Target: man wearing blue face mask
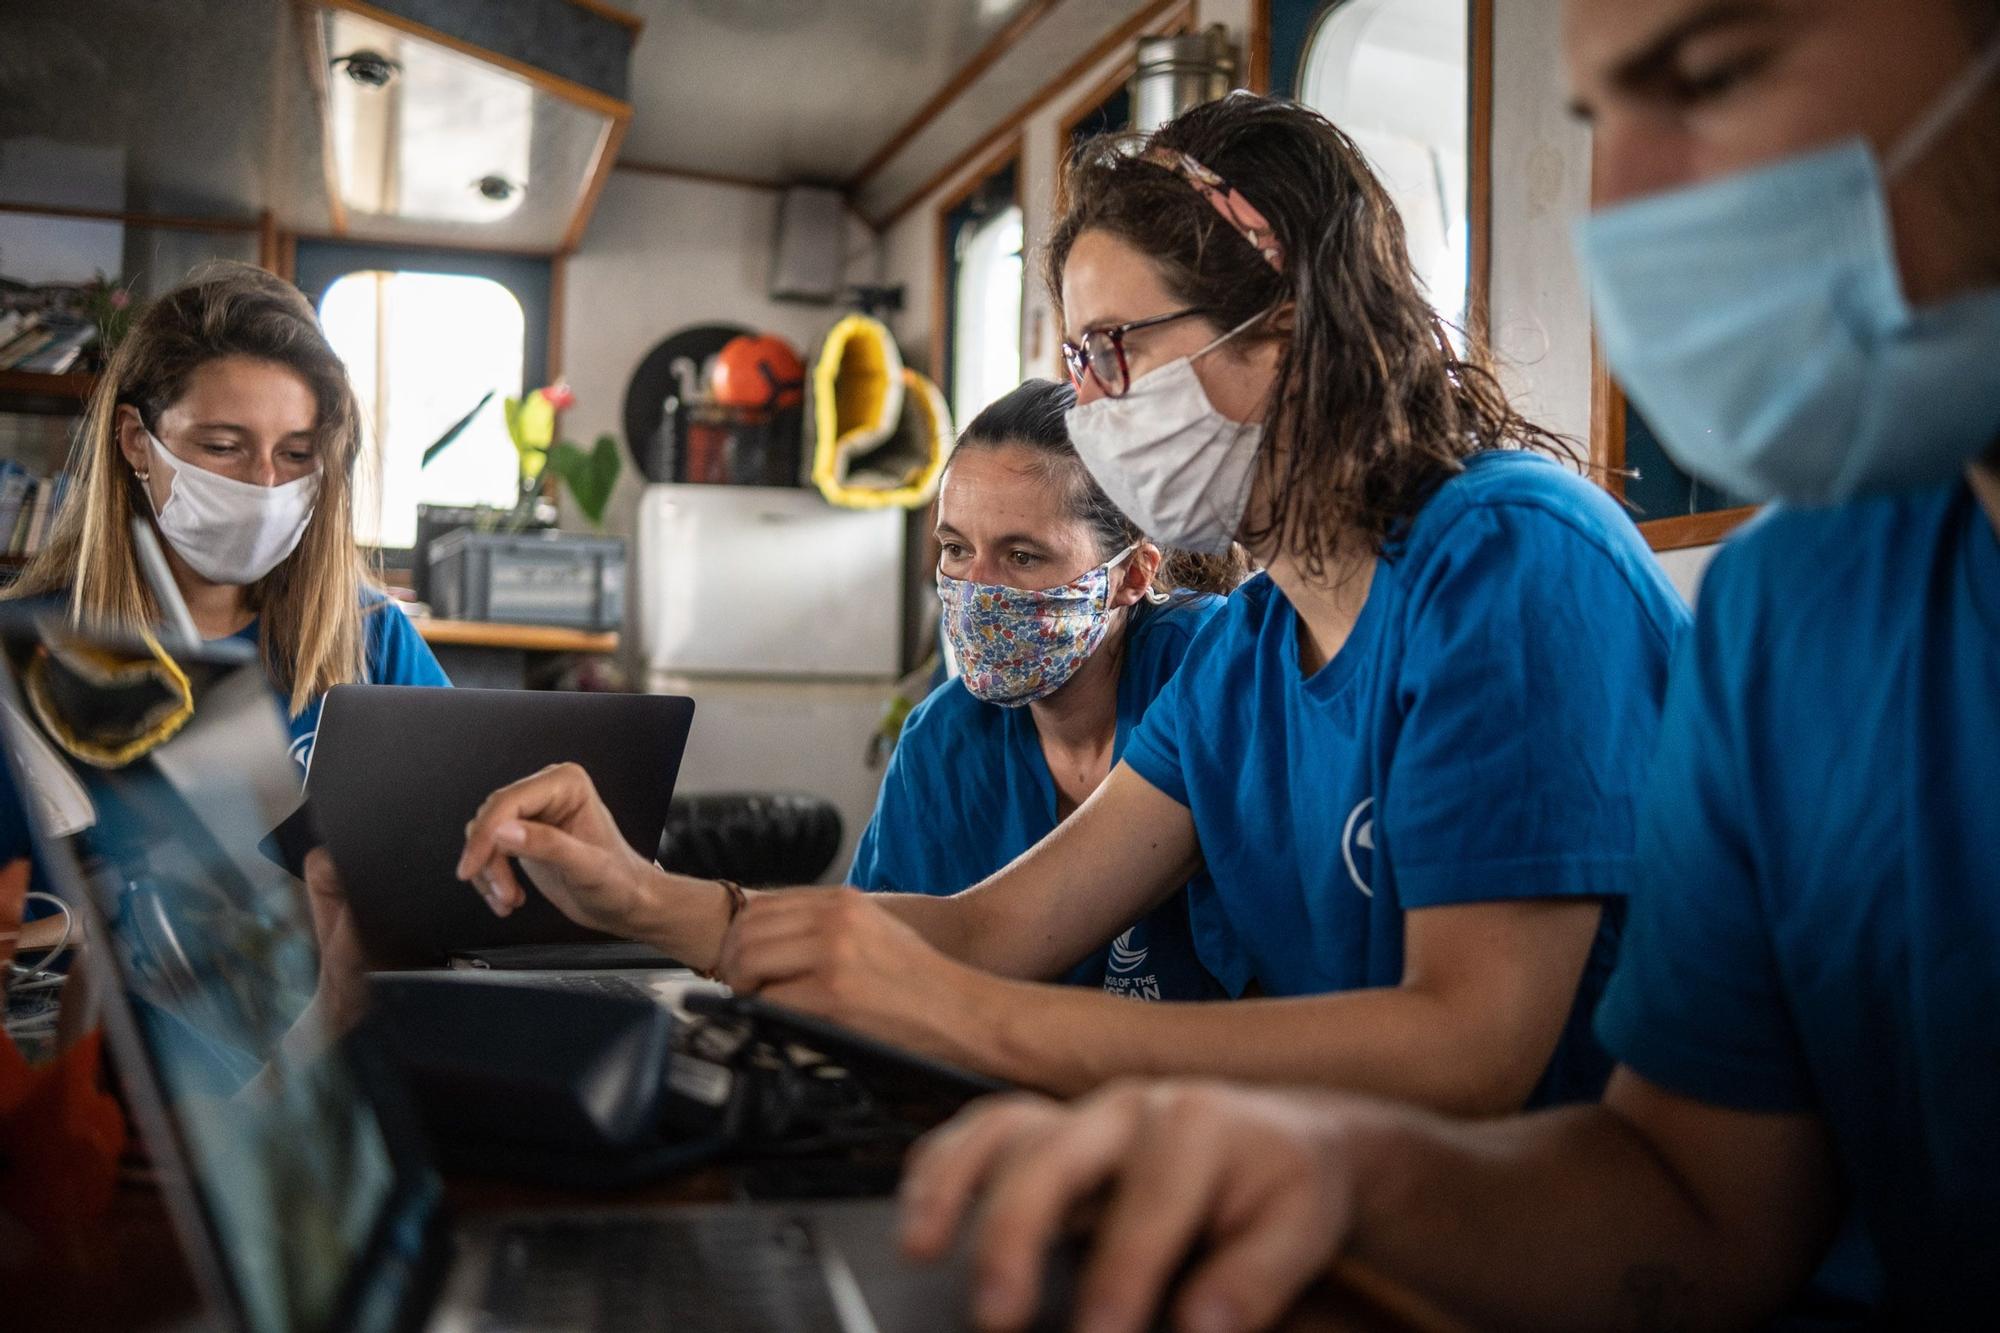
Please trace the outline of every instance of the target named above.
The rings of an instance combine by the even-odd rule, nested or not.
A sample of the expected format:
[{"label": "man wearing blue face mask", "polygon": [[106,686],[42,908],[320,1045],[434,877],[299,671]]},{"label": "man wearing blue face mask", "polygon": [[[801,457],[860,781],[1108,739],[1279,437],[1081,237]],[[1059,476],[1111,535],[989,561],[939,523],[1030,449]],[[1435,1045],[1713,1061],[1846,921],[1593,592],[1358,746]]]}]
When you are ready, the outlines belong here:
[{"label": "man wearing blue face mask", "polygon": [[1595,123],[1600,211],[1579,232],[1611,364],[1683,467],[1731,491],[1781,503],[1718,558],[1704,588],[1695,634],[1678,656],[1639,839],[1644,873],[1597,1029],[1620,1064],[1601,1105],[1472,1126],[1360,1099],[1164,1084],[1117,1088],[1070,1110],[1023,1102],[971,1114],[922,1147],[904,1190],[911,1248],[940,1250],[975,1192],[990,1196],[980,1267],[1006,1295],[1030,1279],[1068,1204],[1110,1186],[1081,1318],[1102,1330],[1145,1327],[1166,1280],[1198,1238],[1211,1245],[1173,1300],[1179,1326],[1222,1331],[1267,1323],[1330,1264],[1365,1264],[1477,1327],[1748,1326],[1784,1307],[1822,1259],[1844,1209],[1858,1216],[1881,1259],[1891,1320],[1918,1328],[1990,1323],[2000,1305],[2000,1],[1977,0],[1570,0],[1568,32],[1579,110]]}]

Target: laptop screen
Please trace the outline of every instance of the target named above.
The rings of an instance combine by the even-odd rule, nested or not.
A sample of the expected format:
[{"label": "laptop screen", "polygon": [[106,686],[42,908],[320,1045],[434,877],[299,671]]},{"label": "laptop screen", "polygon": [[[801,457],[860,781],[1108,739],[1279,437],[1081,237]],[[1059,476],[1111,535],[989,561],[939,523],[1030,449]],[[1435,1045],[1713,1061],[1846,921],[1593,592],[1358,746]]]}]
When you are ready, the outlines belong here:
[{"label": "laptop screen", "polygon": [[267,833],[299,804],[299,787],[275,697],[256,662],[151,660],[142,645],[81,640],[53,624],[10,619],[0,626],[8,666],[3,728],[13,772],[51,877],[65,899],[85,894],[109,938],[95,943],[116,966],[144,1067],[119,1066],[133,1098],[157,1102],[184,1166],[213,1261],[245,1327],[316,1330],[334,1322],[346,1284],[395,1194],[395,1176],[386,1135],[316,1000],[318,955],[310,912],[299,883],[259,850]]}]

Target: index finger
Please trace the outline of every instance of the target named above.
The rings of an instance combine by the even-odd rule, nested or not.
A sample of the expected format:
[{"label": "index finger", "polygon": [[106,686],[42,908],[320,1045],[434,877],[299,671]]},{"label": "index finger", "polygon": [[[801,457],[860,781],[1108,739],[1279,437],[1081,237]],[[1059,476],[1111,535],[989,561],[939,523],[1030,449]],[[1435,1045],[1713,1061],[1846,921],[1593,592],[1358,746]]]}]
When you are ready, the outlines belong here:
[{"label": "index finger", "polygon": [[496,833],[507,824],[530,819],[559,824],[574,811],[585,795],[595,793],[582,769],[573,764],[553,765],[491,793],[478,809],[466,830],[466,844],[455,871],[457,879],[469,881],[500,853],[496,845]]},{"label": "index finger", "polygon": [[950,1246],[977,1191],[1008,1145],[1030,1126],[1064,1114],[1053,1102],[1033,1094],[1017,1093],[981,1099],[917,1142],[908,1154],[899,1192],[902,1242],[907,1253],[918,1259],[936,1258]]}]

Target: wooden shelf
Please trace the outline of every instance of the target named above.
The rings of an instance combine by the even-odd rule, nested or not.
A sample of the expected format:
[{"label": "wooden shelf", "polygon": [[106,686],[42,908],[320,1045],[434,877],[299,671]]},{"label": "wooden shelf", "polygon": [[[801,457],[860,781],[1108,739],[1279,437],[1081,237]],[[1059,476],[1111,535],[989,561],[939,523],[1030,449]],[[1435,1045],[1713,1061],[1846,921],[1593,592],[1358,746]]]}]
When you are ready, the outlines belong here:
[{"label": "wooden shelf", "polygon": [[619,635],[615,632],[590,632],[564,628],[427,618],[412,618],[422,638],[433,645],[496,648],[528,651],[609,654],[618,651]]},{"label": "wooden shelf", "polygon": [[85,400],[95,388],[98,378],[95,374],[86,372],[48,374],[9,369],[0,371],[0,393],[14,393]]},{"label": "wooden shelf", "polygon": [[47,374],[14,370],[0,370],[0,410],[23,410],[75,412],[95,389],[99,377],[90,373]]}]

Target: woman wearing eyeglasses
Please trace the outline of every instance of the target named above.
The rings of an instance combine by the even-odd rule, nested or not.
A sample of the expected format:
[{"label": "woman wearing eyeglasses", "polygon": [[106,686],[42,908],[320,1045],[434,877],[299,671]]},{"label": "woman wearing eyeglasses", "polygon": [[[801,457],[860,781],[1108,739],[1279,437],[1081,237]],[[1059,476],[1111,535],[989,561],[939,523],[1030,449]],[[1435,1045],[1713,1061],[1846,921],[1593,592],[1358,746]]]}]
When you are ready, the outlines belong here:
[{"label": "woman wearing eyeglasses", "polygon": [[[1197,640],[1103,785],[1047,839],[990,880],[949,898],[809,890],[762,894],[667,875],[626,851],[581,774],[559,769],[496,794],[473,825],[461,869],[502,913],[524,900],[505,858],[518,854],[538,888],[586,923],[643,937],[736,986],[1022,1084],[1072,1092],[1121,1074],[1180,1072],[1357,1089],[1472,1115],[1597,1095],[1609,1065],[1588,1031],[1589,1011],[1610,965],[1633,858],[1636,808],[1673,646],[1688,617],[1628,519],[1597,489],[1551,458],[1562,446],[1511,409],[1478,351],[1458,353],[1411,270],[1395,210],[1353,143],[1320,117],[1287,102],[1237,95],[1187,113],[1132,150],[1088,150],[1074,165],[1047,259],[1079,395],[1067,423],[1079,452],[1113,502],[1162,544],[1209,552],[1241,544],[1267,572],[1238,590]],[[1127,1005],[1073,988],[1041,986],[1200,868],[1214,880],[1214,897],[1196,903],[1198,942],[1210,912],[1242,952],[1261,997],[1225,1005]]]}]

